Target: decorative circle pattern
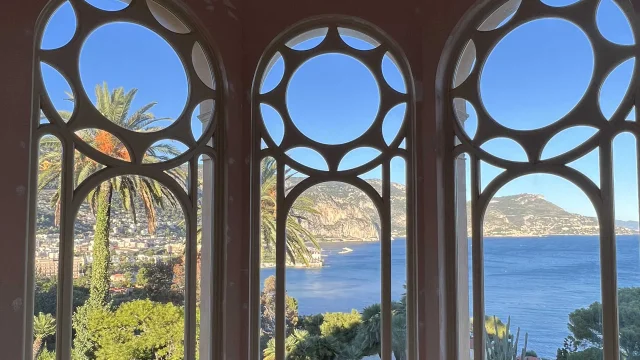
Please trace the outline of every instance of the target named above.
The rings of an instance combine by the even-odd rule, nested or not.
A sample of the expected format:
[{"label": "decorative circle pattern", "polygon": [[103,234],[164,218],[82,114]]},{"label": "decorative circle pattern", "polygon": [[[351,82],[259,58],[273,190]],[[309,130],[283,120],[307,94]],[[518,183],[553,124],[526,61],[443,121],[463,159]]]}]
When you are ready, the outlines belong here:
[{"label": "decorative circle pattern", "polygon": [[[455,219],[454,224],[469,220],[474,267],[471,275],[474,288],[473,296],[475,332],[481,332],[485,316],[482,262],[483,224],[489,205],[498,193],[514,180],[531,175],[557,176],[573,184],[583,192],[594,207],[598,220],[602,258],[602,324],[609,324],[603,331],[603,358],[620,359],[615,273],[608,270],[616,267],[615,248],[616,198],[627,195],[628,188],[614,188],[614,138],[627,131],[640,139],[640,126],[628,117],[638,98],[638,68],[636,58],[640,52],[635,41],[640,35],[640,20],[631,0],[497,0],[483,2],[465,16],[452,35],[443,59],[442,97],[447,100],[441,109],[454,130],[453,134],[441,134],[454,139],[441,139],[452,143],[445,157],[455,170],[469,166],[462,174],[466,179],[455,180],[446,185],[452,187],[444,215]],[[565,50],[571,50],[572,61],[566,63],[565,72],[550,79],[539,73],[534,81],[540,80],[545,89],[533,89],[522,82],[522,77],[509,72],[516,68],[528,68],[525,63],[535,56],[560,58]],[[533,28],[537,24],[550,19],[571,29],[589,41],[589,51],[574,52],[576,43],[569,38],[566,31],[555,31],[545,36],[545,27]],[[565,93],[557,93],[558,88],[572,82],[571,72],[586,69],[589,76],[571,89],[584,90],[584,95],[567,98]],[[495,85],[494,104],[488,103],[481,81],[487,80],[485,70],[503,72],[489,80]],[[481,337],[475,337],[473,344],[476,359],[482,358],[486,345]],[[528,40],[538,35],[542,40],[540,49],[526,48]],[[523,37],[501,49],[513,33],[528,29]],[[512,59],[492,64],[492,58],[501,50]],[[469,215],[456,211],[465,206],[465,191],[470,200]],[[622,154],[637,162],[635,149],[626,148]],[[554,184],[554,190],[535,188],[536,193],[551,191],[566,194]],[[542,100],[525,108],[526,102],[536,95]],[[499,118],[496,109],[518,115]],[[563,40],[566,44],[544,50],[546,46]],[[518,123],[523,115],[534,121],[528,124]],[[456,229],[450,236],[467,234],[465,230]],[[552,62],[546,62],[541,68],[554,70]],[[509,101],[518,96],[523,102]],[[567,194],[566,201],[572,201],[573,197]],[[556,115],[542,120],[549,113]]]},{"label": "decorative circle pattern", "polygon": [[[102,184],[112,181],[120,184],[139,180],[154,190],[137,194],[146,200],[165,196],[184,213],[186,234],[185,269],[195,269],[198,262],[198,213],[204,214],[202,201],[210,203],[209,211],[218,214],[224,200],[222,178],[224,161],[220,161],[224,144],[224,86],[222,75],[213,44],[178,0],[134,0],[130,1],[92,0],[58,0],[55,5],[64,4],[56,10],[53,4],[44,9],[47,17],[39,36],[34,64],[34,106],[39,106],[39,119],[34,119],[33,150],[38,150],[38,139],[53,137],[60,139],[60,144],[49,154],[60,159],[61,171],[59,183],[60,195],[60,243],[74,245],[73,219],[89,194]],[[185,302],[184,357],[190,359],[196,358],[196,305],[187,298]],[[221,263],[223,252],[216,250],[224,241],[222,232],[224,217],[215,215],[208,241],[216,263]],[[81,61],[81,51],[89,49],[92,56],[102,56],[107,65],[98,67],[94,61]],[[167,80],[166,65],[172,61],[179,69],[178,79]],[[69,340],[72,336],[71,320],[59,327],[58,335]],[[128,71],[113,80],[111,68],[115,62],[125,66]],[[127,48],[123,44],[137,42],[141,36],[128,36],[132,27],[147,34],[140,43]],[[131,68],[131,62],[141,59],[143,71],[152,71],[151,75],[137,77],[143,72]],[[60,346],[58,356],[70,359],[71,348],[69,342]],[[203,200],[198,196],[200,185],[205,186],[216,195]],[[73,279],[69,271],[59,278],[64,287],[71,286]],[[138,88],[142,91],[154,87],[153,99],[145,95],[136,96]],[[63,319],[71,319],[71,304],[58,316]],[[145,50],[151,40],[155,41],[153,48],[163,47],[169,52]],[[61,269],[74,259],[60,254]],[[221,272],[215,269],[208,276],[214,279],[220,278]],[[111,44],[119,53],[105,55]],[[181,83],[182,97],[172,92]],[[173,114],[162,113],[175,105]],[[37,198],[33,196],[30,206],[35,207]],[[102,35],[92,43],[92,36],[96,34]],[[119,31],[108,33],[115,27],[120,27]],[[213,160],[202,163],[201,158]],[[204,181],[197,181],[200,173]]]},{"label": "decorative circle pattern", "polygon": [[[408,62],[398,47],[378,29],[362,20],[332,15],[308,20],[294,26],[277,37],[263,55],[258,66],[252,90],[253,151],[252,168],[254,186],[265,186],[256,180],[263,181],[265,159],[277,168],[275,180],[268,180],[275,188],[275,216],[278,229],[286,228],[292,206],[306,190],[324,183],[338,182],[352,186],[371,200],[379,216],[381,255],[391,251],[392,178],[397,180],[404,172],[391,164],[397,156],[407,164],[412,164],[412,139],[409,135],[414,121],[414,96]],[[287,244],[286,231],[275,231],[276,267],[284,265]],[[260,217],[255,217],[252,223],[252,247],[259,252],[262,246]],[[284,358],[285,331],[275,330],[276,351]],[[264,189],[256,188],[252,192],[252,209],[259,211]],[[406,170],[406,188],[411,190],[411,169]],[[381,312],[391,313],[391,305],[383,303]],[[391,271],[386,265],[382,265],[382,272]],[[378,176],[380,181],[371,181],[371,176]],[[406,289],[410,294],[413,290],[410,283]],[[411,217],[411,209],[407,207],[407,218]],[[390,284],[383,291],[390,293]],[[392,331],[389,326],[381,331]],[[414,240],[408,235],[407,242]]]},{"label": "decorative circle pattern", "polygon": [[[157,119],[164,119],[141,127],[128,127],[129,130],[140,132],[152,132],[161,130],[171,125],[174,119],[182,113],[186,104],[188,85],[184,67],[174,49],[156,33],[143,26],[128,22],[107,23],[92,32],[82,46],[79,63],[80,75],[84,90],[99,111],[102,104],[97,98],[93,87],[106,83],[111,86],[127,84],[136,89],[135,100],[142,104],[155,104],[150,110]],[[113,41],[125,35],[135,40]],[[159,60],[149,64],[149,53]],[[127,126],[119,121],[106,117],[120,126]],[[98,71],[94,71],[105,63],[110,65]],[[154,1],[147,2],[157,5]],[[157,89],[163,89],[160,93]]]},{"label": "decorative circle pattern", "polygon": [[[54,99],[46,90],[46,79],[41,82],[42,96],[41,106],[44,114],[61,133],[73,139],[77,149],[99,163],[112,167],[152,167],[164,170],[180,165],[204,149],[214,133],[220,112],[221,92],[214,87],[221,77],[212,49],[204,44],[211,44],[200,31],[193,31],[194,27],[184,22],[188,17],[181,7],[169,2],[153,1],[134,1],[122,8],[104,7],[105,2],[97,0],[85,1],[73,1],[69,3],[78,19],[91,19],[92,24],[84,21],[67,44],[55,50],[40,50],[38,55],[41,61],[56,70],[69,84],[73,96],[74,112],[68,119],[62,122],[54,105]],[[153,126],[134,128],[119,125],[113,120],[99,111],[87,92],[83,91],[82,70],[78,61],[81,51],[90,41],[94,30],[99,31],[123,24],[123,19],[133,19],[136,28],[140,28],[154,37],[168,44],[181,63],[186,77],[186,98],[179,99],[174,96],[168,101],[184,102],[184,107],[166,121],[158,122]],[[117,138],[128,151],[127,161],[107,155],[93,147],[76,135],[78,131],[89,128],[107,133]],[[150,163],[143,159],[153,144],[172,142],[181,144],[175,157],[169,157],[164,161]],[[191,124],[199,119],[193,115],[205,101],[219,106],[209,106],[210,112],[201,118],[203,124]],[[156,69],[158,75],[162,75],[163,69]]]},{"label": "decorative circle pattern", "polygon": [[[308,138],[321,143],[330,144],[338,144],[351,141],[363,134],[371,125],[376,116],[380,102],[378,86],[375,80],[364,65],[350,56],[334,53],[329,53],[316,56],[303,63],[293,75],[288,85],[286,98],[288,111],[295,126]],[[313,92],[308,90],[313,87]]]},{"label": "decorative circle pattern", "polygon": [[[356,176],[371,170],[399,153],[406,155],[400,145],[406,139],[409,121],[413,117],[409,105],[413,95],[407,77],[408,66],[402,61],[403,57],[395,47],[385,41],[371,28],[347,21],[308,23],[284,35],[265,53],[259,66],[253,93],[253,104],[258,130],[257,143],[264,142],[262,148],[278,161],[284,161],[286,166],[310,176],[324,174],[346,174]],[[289,155],[291,149],[307,148],[325,160],[328,167],[321,167],[297,153],[295,158]],[[349,161],[353,156],[347,154],[359,148],[369,148],[377,156],[365,159],[359,156],[358,161]],[[358,93],[353,98],[337,99],[334,93],[337,86],[344,94]],[[307,90],[312,86],[315,94],[311,100]],[[296,106],[296,101],[305,100],[306,106]],[[314,44],[307,45],[312,39]],[[345,68],[336,69],[337,65]]]},{"label": "decorative circle pattern", "polygon": [[[625,118],[633,107],[638,74],[630,59],[635,59],[636,45],[620,44],[603,36],[600,26],[608,23],[598,14],[601,1],[554,1],[552,7],[549,1],[523,1],[516,7],[513,0],[497,5],[494,13],[480,12],[470,21],[474,24],[462,30],[452,51],[461,56],[449,66],[448,74],[449,110],[454,121],[456,134],[460,141],[456,154],[466,152],[476,159],[507,169],[515,169],[524,173],[536,167],[567,164],[587,154],[599,145],[602,136],[611,136],[611,131],[601,131],[610,126],[621,130],[630,128]],[[567,29],[556,36],[574,39],[574,32],[588,40],[588,45],[580,45],[580,56],[567,64],[567,72],[575,73],[573,67],[581,67],[581,82],[571,88],[578,91],[585,86],[584,94],[568,98],[548,95],[557,91],[553,88],[576,80],[575,76],[555,83],[547,79],[535,103],[530,103],[524,91],[532,92],[521,80],[532,69],[518,63],[532,56],[546,56],[546,69],[551,68],[562,56],[547,49],[544,54],[539,51],[522,57],[517,51],[515,45],[500,47],[512,38],[520,43],[537,35],[550,41],[544,34],[550,28],[534,25],[550,21]],[[510,139],[525,150],[526,160],[524,165],[520,156],[517,161],[494,151],[486,151],[482,145],[495,138]],[[631,6],[621,5],[619,14],[608,20],[609,24],[615,23],[618,27],[631,29],[634,38],[638,38],[636,15]],[[594,129],[595,134],[580,141],[563,141],[559,138],[571,133],[562,131],[579,126]],[[563,149],[556,151],[544,146],[557,135],[553,143],[562,143]],[[519,115],[497,118],[496,107]],[[476,131],[466,131],[469,113],[476,114],[472,128]],[[484,81],[490,81],[494,88],[488,99]],[[489,20],[500,27],[482,28]],[[522,75],[516,77],[512,70],[520,67]],[[504,58],[502,62],[490,63],[495,56]],[[516,40],[512,35],[519,32],[526,36]],[[522,117],[528,117],[532,123],[519,123]],[[507,100],[520,96],[521,102]],[[617,24],[621,19],[628,20],[626,24]],[[574,50],[576,43],[572,41],[569,47]],[[542,118],[552,112],[555,116]],[[473,51],[469,51],[469,44],[473,44]],[[614,84],[610,91],[608,82]],[[564,51],[560,45],[556,51]]]},{"label": "decorative circle pattern", "polygon": [[[480,93],[483,104],[489,113],[503,126],[518,130],[530,130],[546,126],[562,118],[579,102],[589,84],[593,68],[592,51],[591,46],[580,29],[566,20],[543,18],[526,23],[509,32],[493,49],[487,59],[480,77]],[[539,107],[546,107],[545,111],[540,111]],[[561,35],[554,38],[554,34]]]}]

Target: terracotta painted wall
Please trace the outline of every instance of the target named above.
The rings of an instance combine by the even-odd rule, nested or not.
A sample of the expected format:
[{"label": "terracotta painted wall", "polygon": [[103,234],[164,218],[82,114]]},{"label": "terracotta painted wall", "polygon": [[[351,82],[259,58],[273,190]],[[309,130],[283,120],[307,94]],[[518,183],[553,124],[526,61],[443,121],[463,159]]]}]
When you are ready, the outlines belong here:
[{"label": "terracotta painted wall", "polygon": [[[434,320],[434,313],[421,315],[423,329],[434,336],[425,337],[421,343],[421,358],[442,358],[447,344],[443,335],[446,306],[444,297],[442,213],[438,211],[442,201],[442,172],[434,171],[441,165],[442,145],[435,136],[438,127],[435,117],[436,94],[435,89],[436,70],[442,49],[452,29],[474,0],[429,1],[425,0],[386,1],[372,0],[184,0],[206,28],[219,49],[227,79],[227,174],[228,178],[227,241],[227,288],[225,329],[226,359],[247,359],[248,319],[249,171],[250,107],[248,95],[258,59],[271,40],[287,27],[308,17],[324,14],[345,14],[360,17],[380,27],[402,46],[410,62],[421,99],[418,103],[417,149],[419,154],[418,189],[418,214],[419,236],[424,246],[419,250],[424,258],[419,269],[422,288],[419,301],[432,309],[441,309]],[[0,44],[4,50],[0,59],[0,101],[3,111],[0,135],[0,153],[5,154],[0,184],[0,335],[1,359],[21,359],[24,339],[23,331],[25,284],[28,170],[31,104],[31,84],[34,24],[46,0],[7,0],[0,15]]]}]

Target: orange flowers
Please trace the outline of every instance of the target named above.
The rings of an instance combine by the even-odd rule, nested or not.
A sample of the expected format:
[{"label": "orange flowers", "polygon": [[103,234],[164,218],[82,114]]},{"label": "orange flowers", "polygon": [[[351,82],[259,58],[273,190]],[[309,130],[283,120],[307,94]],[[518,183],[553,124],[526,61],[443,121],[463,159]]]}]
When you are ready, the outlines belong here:
[{"label": "orange flowers", "polygon": [[119,158],[126,161],[130,161],[130,157],[128,151],[120,141],[112,134],[102,130],[98,130],[97,134],[95,138],[95,147],[101,152],[112,157]]}]

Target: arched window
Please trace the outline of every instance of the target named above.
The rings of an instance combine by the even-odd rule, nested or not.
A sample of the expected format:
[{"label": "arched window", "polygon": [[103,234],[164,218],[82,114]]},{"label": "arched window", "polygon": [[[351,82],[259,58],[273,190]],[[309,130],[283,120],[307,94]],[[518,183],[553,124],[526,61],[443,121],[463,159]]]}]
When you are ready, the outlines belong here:
[{"label": "arched window", "polygon": [[[413,277],[413,244],[411,211],[414,105],[414,93],[409,66],[397,45],[375,27],[359,20],[340,16],[331,16],[305,21],[283,32],[265,51],[258,65],[252,91],[253,149],[252,172],[252,306],[251,310],[252,358],[284,359],[306,341],[320,341],[312,324],[299,333],[294,324],[328,323],[330,316],[350,316],[352,329],[344,327],[343,345],[352,345],[356,326],[370,326],[366,345],[330,347],[336,354],[358,358],[379,354],[385,360],[415,356],[415,307]],[[337,283],[335,276],[345,280]]]},{"label": "arched window", "polygon": [[[512,340],[521,329],[517,354],[525,347],[544,358],[581,351],[607,359],[627,358],[636,354],[622,334],[629,314],[619,310],[630,301],[622,287],[637,286],[623,266],[638,262],[637,258],[623,256],[637,246],[637,230],[625,224],[624,219],[638,221],[636,139],[623,138],[613,153],[614,140],[623,131],[639,137],[640,131],[635,120],[638,71],[635,63],[639,21],[630,1],[513,0],[485,2],[467,13],[449,41],[441,64],[442,112],[455,137],[450,142],[450,164],[455,168],[456,208],[458,358],[490,359],[498,344],[504,344],[501,334],[510,316]],[[593,334],[588,340],[581,332],[589,326]]]},{"label": "arched window", "polygon": [[[30,282],[37,294],[28,298],[27,310],[35,308],[33,358],[47,351],[58,359],[93,357],[135,358],[131,345],[146,338],[152,341],[134,348],[159,356],[190,359],[209,358],[221,347],[224,244],[222,240],[223,218],[223,170],[221,158],[224,144],[224,82],[216,52],[208,38],[185,7],[173,1],[149,0],[127,1],[73,0],[50,2],[40,18],[36,45],[34,110],[32,154],[38,154],[32,168],[32,204]],[[154,317],[154,326],[163,323],[154,333],[145,322]],[[127,322],[137,315],[140,323]]]}]

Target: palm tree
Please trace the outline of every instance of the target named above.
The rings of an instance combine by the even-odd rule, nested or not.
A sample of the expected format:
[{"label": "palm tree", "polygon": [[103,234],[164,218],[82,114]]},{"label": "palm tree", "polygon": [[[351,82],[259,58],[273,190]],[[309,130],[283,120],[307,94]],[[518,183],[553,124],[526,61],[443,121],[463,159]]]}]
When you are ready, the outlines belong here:
[{"label": "palm tree", "polygon": [[[95,229],[89,303],[96,305],[106,305],[108,298],[110,257],[109,248],[109,233],[111,218],[111,208],[114,192],[121,198],[123,206],[131,215],[136,225],[138,216],[134,202],[139,199],[143,205],[149,234],[156,233],[156,207],[178,206],[177,200],[171,192],[155,180],[135,175],[128,175],[114,178],[104,182],[88,194],[87,200],[96,219]],[[159,130],[157,123],[168,119],[155,117],[150,111],[156,103],[150,103],[133,112],[129,111],[138,90],[134,89],[127,92],[121,87],[110,91],[106,83],[95,87],[96,107],[103,116],[119,126],[133,131],[146,132]],[[38,185],[39,190],[54,186],[58,188],[52,199],[56,211],[54,216],[58,224],[60,216],[60,186],[59,177],[62,170],[61,157],[62,151],[60,142],[51,135],[41,139],[41,150]],[[130,161],[130,156],[124,144],[113,135],[103,130],[87,129],[76,133],[82,140],[106,155],[126,161]],[[74,182],[76,186],[104,166],[96,162],[80,152],[75,152]],[[146,152],[144,162],[158,162],[170,159],[182,153],[179,149],[167,143],[157,143]],[[167,171],[171,176],[180,181],[186,181],[185,169],[179,168]],[[62,118],[68,118],[70,113],[60,112]],[[73,96],[68,99],[74,101]]]},{"label": "palm tree", "polygon": [[[311,257],[308,244],[318,249],[320,248],[315,236],[309,231],[302,226],[301,222],[306,219],[306,215],[311,214],[317,214],[313,201],[309,198],[304,196],[300,196],[293,205],[288,215],[286,223],[286,249],[288,261],[295,264],[297,261],[301,261],[307,266]],[[273,253],[275,248],[276,241],[277,187],[277,164],[274,158],[265,158],[261,164],[261,235],[262,253]],[[287,169],[285,175],[285,182],[296,174]]]},{"label": "palm tree", "polygon": [[368,356],[377,355],[381,358],[381,305],[378,303],[365,307],[362,311],[362,322],[359,327],[358,333],[354,341],[357,346],[361,349],[364,356]]},{"label": "palm tree", "polygon": [[[361,349],[362,353],[366,356],[377,355],[381,357],[381,305],[377,303],[366,307],[362,311],[362,321],[355,339],[354,344]],[[392,322],[391,326],[392,336],[392,342],[391,346],[395,360],[402,360],[406,359],[406,297],[403,295],[401,302],[392,302]]]},{"label": "palm tree", "polygon": [[49,336],[54,335],[56,330],[56,321],[51,314],[45,314],[41,312],[36,316],[34,317],[33,328],[34,335],[33,350],[33,360],[37,359],[42,349],[44,343],[44,339]]},{"label": "palm tree", "polygon": [[[285,353],[290,353],[294,351],[297,347],[304,343],[307,338],[310,334],[305,330],[295,329],[285,340]],[[275,338],[272,338],[268,343],[267,348],[263,352],[263,360],[275,360],[276,355],[275,350]]]}]

